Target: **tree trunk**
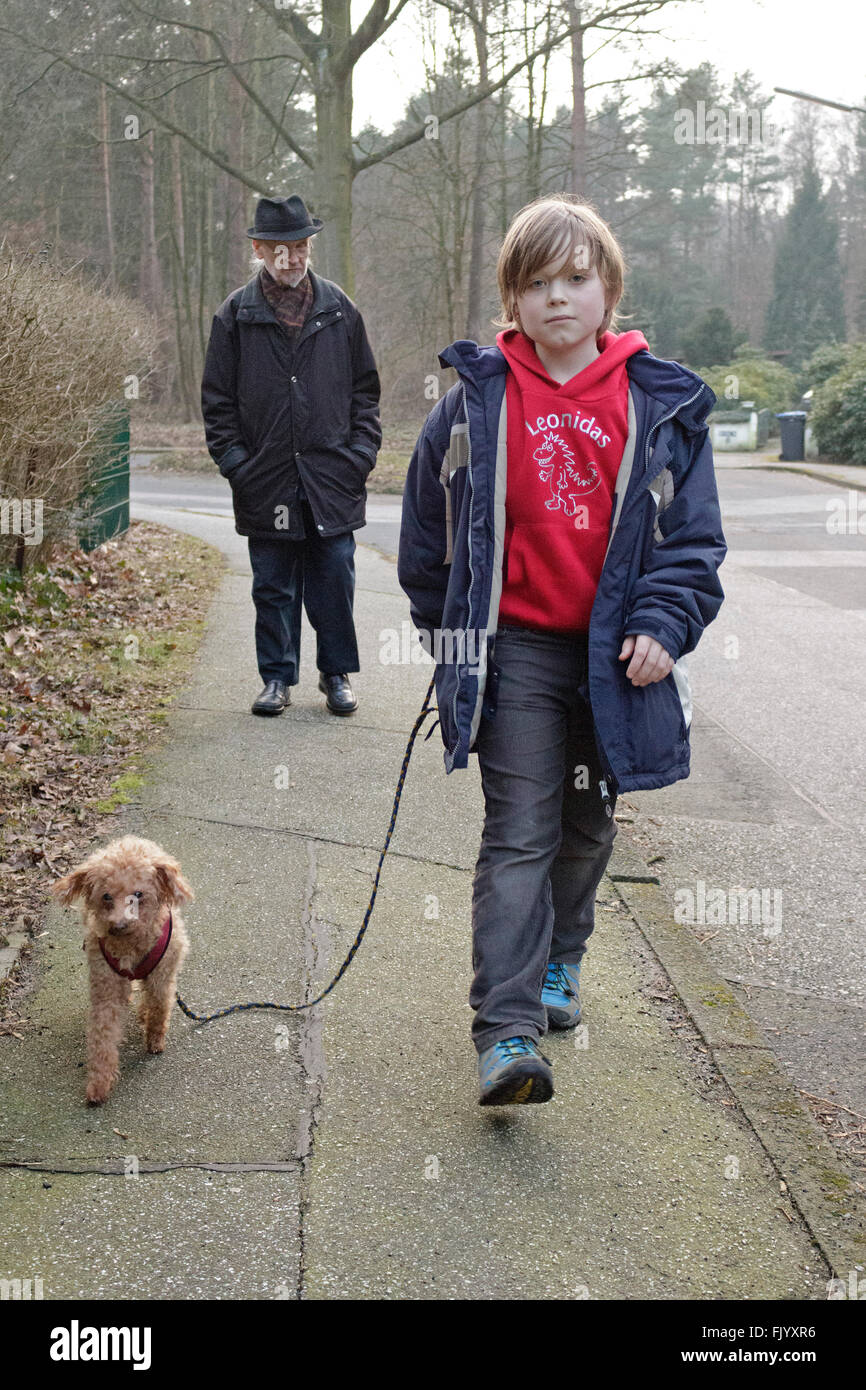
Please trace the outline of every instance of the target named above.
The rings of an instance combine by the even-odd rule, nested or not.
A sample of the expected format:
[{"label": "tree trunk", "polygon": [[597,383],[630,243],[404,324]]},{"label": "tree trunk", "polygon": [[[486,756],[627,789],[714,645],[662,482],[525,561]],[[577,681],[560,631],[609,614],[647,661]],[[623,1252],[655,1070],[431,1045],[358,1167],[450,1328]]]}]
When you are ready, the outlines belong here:
[{"label": "tree trunk", "polygon": [[509,223],[510,201],[508,108],[507,97],[500,93],[499,104],[499,152],[500,192],[498,212],[498,228],[500,237],[504,237]]},{"label": "tree trunk", "polygon": [[104,198],[108,263],[108,288],[113,292],[116,287],[116,258],[113,226],[110,161],[109,130],[106,88],[101,82],[99,88],[99,122],[101,149],[101,162]]},{"label": "tree trunk", "polygon": [[140,275],[140,295],[150,312],[158,313],[161,307],[162,295],[162,285],[156,231],[155,165],[154,154],[154,133],[152,129],[140,140],[141,158],[142,210],[142,233]]},{"label": "tree trunk", "polygon": [[[229,289],[233,289],[245,283],[249,278],[248,260],[250,243],[246,235],[248,190],[234,178],[226,175],[226,229],[227,247],[226,270]],[[246,97],[238,83],[230,78],[228,87],[227,114],[228,118],[226,135],[229,160],[237,169],[245,168],[244,125],[246,110]],[[242,30],[242,18],[235,6],[229,9],[230,19],[228,33],[229,52],[233,61],[241,60],[245,57]]]},{"label": "tree trunk", "polygon": [[350,82],[328,85],[316,98],[317,126],[317,157],[315,175],[315,214],[326,223],[315,242],[315,267],[340,285],[350,296],[354,291],[354,278],[351,239],[353,173],[351,151],[351,123],[352,101]]},{"label": "tree trunk", "polygon": [[[487,168],[487,102],[480,102],[475,109],[475,137],[469,267],[467,297],[467,337],[480,343],[483,330],[482,315],[482,283],[485,219],[485,204],[482,181]],[[479,73],[479,84],[484,87],[489,81],[488,49],[486,32],[488,12],[487,0],[482,0],[480,13],[474,27]]]},{"label": "tree trunk", "polygon": [[[581,197],[586,197],[586,97],[585,88],[583,30],[579,28],[571,37],[572,96],[571,137],[571,161],[570,174],[572,187],[571,191]],[[573,0],[567,0],[569,26],[581,23],[581,7]]]},{"label": "tree trunk", "polygon": [[173,206],[175,222],[175,232],[180,262],[185,265],[186,253],[185,223],[184,210],[180,137],[173,135],[171,148],[172,156],[172,172]]},{"label": "tree trunk", "polygon": [[[535,71],[534,64],[530,64],[527,69],[528,101],[526,120],[526,164],[525,197],[528,202],[540,193],[540,164],[539,159],[540,137],[535,112]],[[527,55],[531,50],[528,4],[524,1],[524,48]]]},{"label": "tree trunk", "polygon": [[[202,169],[199,183],[204,185],[200,199],[199,252],[201,269],[199,280],[198,327],[200,353],[203,361],[206,351],[214,303],[219,303],[225,296],[224,287],[220,287],[221,293],[214,295],[211,288],[213,279],[213,227],[214,213],[213,194],[214,180],[206,169]],[[211,72],[206,79],[206,94],[205,115],[206,129],[211,129],[214,116],[213,85],[214,77]]]},{"label": "tree trunk", "polygon": [[350,0],[322,0],[322,37],[316,86],[316,127],[315,214],[326,223],[315,239],[315,267],[338,284],[351,296],[354,290],[354,273],[351,243],[353,164],[352,135],[353,89],[353,69],[343,71],[336,68],[333,57],[351,33]]},{"label": "tree trunk", "polygon": [[184,198],[182,153],[179,137],[174,136],[171,143],[173,220],[172,237],[172,285],[175,314],[175,328],[180,391],[187,420],[195,419],[198,406],[195,361],[192,345],[194,329],[187,261],[187,242]]}]

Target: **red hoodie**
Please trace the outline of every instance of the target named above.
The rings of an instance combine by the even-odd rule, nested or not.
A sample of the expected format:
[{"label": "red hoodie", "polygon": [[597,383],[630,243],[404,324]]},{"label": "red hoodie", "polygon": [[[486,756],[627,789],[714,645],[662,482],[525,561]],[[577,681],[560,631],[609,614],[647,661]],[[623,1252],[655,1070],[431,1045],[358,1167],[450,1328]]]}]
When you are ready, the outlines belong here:
[{"label": "red hoodie", "polygon": [[507,469],[505,550],[499,620],[503,623],[568,632],[586,632],[607,547],[616,479],[627,438],[627,358],[649,345],[641,332],[605,333],[598,343],[599,356],[564,385],[551,379],[538,357],[533,342],[517,329],[498,334],[496,342],[507,359]]}]

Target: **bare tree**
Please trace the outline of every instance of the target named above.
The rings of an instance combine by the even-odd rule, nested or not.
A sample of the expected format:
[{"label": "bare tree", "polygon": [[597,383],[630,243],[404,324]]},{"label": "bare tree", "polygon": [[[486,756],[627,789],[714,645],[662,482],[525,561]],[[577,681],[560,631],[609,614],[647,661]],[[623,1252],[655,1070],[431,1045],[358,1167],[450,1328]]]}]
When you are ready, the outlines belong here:
[{"label": "bare tree", "polygon": [[[247,63],[235,55],[226,23],[221,30],[211,20],[211,10],[204,3],[157,9],[136,0],[124,0],[122,11],[148,21],[163,43],[171,43],[176,34],[198,34],[206,43],[201,79],[221,70],[229,73],[277,136],[280,147],[312,172],[316,210],[327,224],[320,240],[320,263],[351,292],[354,283],[351,244],[352,183],[360,172],[425,138],[425,122],[372,150],[355,152],[352,130],[354,72],[361,58],[385,35],[406,7],[408,0],[374,0],[355,30],[351,25],[351,0],[315,0],[276,8],[273,0],[254,0],[265,24],[274,25],[288,48],[281,56],[301,69],[315,104],[315,146],[302,146],[282,113],[275,112],[262,95]],[[48,41],[43,27],[25,32],[0,23],[0,31],[97,82],[149,116],[156,126],[182,137],[203,156],[251,191],[268,193],[256,171],[246,166],[215,137],[203,138],[173,120],[162,95],[146,95],[136,84],[109,77],[116,65],[116,53],[104,50],[89,30],[73,48]],[[532,52],[519,57],[494,78],[481,78],[437,118],[442,125],[501,90],[544,53],[566,43],[572,30],[565,24]],[[154,61],[147,54],[125,55],[145,74]],[[613,4],[609,12],[614,15],[627,6]],[[201,11],[201,23],[187,16]]]},{"label": "bare tree", "polygon": [[[612,85],[608,82],[587,83],[585,71],[587,63],[611,43],[643,38],[660,31],[646,28],[643,22],[651,15],[673,4],[695,3],[695,0],[627,0],[621,4],[593,9],[574,0],[562,0],[570,32],[572,91],[570,176],[573,192],[584,196],[587,183],[587,92],[595,88]],[[653,64],[636,66],[625,81],[637,81],[673,75],[676,69],[672,61],[664,60]],[[600,41],[588,55],[585,50],[587,33],[593,38],[598,34]],[[617,84],[621,84],[624,79],[618,77]]]}]

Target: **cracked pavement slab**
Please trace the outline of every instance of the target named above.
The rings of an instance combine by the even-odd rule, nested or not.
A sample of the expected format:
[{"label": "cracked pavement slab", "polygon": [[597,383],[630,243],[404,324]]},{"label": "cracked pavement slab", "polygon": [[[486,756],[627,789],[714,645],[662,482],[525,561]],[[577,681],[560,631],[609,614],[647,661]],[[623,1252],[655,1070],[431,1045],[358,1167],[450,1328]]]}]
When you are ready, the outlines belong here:
[{"label": "cracked pavement slab", "polygon": [[299,1174],[179,1172],[133,1178],[61,1175],[48,1177],[16,1170],[2,1174],[4,1226],[0,1249],[4,1276],[41,1278],[44,1299],[169,1300],[295,1298],[299,1275],[300,1251],[297,1221]]}]

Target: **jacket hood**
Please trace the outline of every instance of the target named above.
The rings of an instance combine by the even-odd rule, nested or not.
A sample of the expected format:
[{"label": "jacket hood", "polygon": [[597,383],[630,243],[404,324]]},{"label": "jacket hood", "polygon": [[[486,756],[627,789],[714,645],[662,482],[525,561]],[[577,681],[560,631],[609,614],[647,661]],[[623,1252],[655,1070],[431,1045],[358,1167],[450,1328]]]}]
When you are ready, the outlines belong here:
[{"label": "jacket hood", "polygon": [[477,382],[507,372],[507,361],[498,346],[480,346],[471,340],[457,340],[439,354],[439,362],[446,367],[452,367],[460,373]]},{"label": "jacket hood", "polygon": [[675,409],[680,422],[688,429],[696,432],[705,426],[706,420],[716,403],[716,395],[697,373],[677,362],[658,358],[648,351],[635,353],[627,363],[628,376],[649,396],[658,402],[666,414]]},{"label": "jacket hood", "polygon": [[497,335],[497,342],[510,365],[524,386],[533,386],[569,398],[576,393],[583,399],[590,400],[602,399],[612,391],[620,378],[618,370],[633,354],[648,347],[644,334],[635,330],[617,335],[611,332],[606,332],[598,342],[598,355],[569,381],[563,384],[552,379],[538,356],[534,343],[522,331],[511,329]]},{"label": "jacket hood", "polygon": [[[680,363],[658,358],[644,348],[630,353],[627,357],[626,367],[630,379],[658,404],[660,417],[675,412],[686,430],[697,431],[703,428],[708,415],[716,403],[716,398],[710,387],[694,372]],[[456,340],[439,354],[440,363],[445,367],[452,367],[461,375],[478,384],[507,372],[509,364],[499,346],[480,346],[471,340]],[[611,336],[616,340],[630,338],[632,333]]]}]

